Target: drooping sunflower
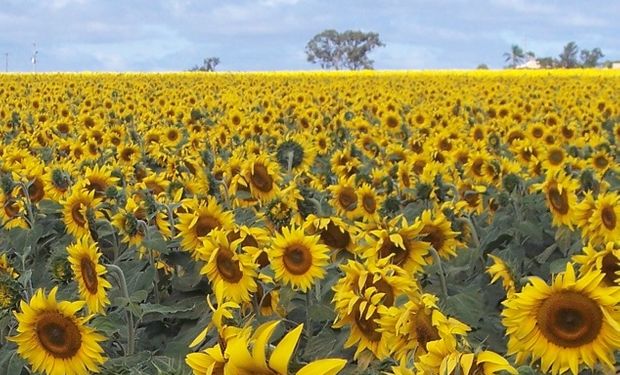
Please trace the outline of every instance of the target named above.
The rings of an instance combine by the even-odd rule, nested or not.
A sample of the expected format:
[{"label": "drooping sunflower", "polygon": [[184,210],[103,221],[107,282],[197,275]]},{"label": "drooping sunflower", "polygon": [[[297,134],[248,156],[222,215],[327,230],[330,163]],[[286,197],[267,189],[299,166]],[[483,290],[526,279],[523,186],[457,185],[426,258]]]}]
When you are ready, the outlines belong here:
[{"label": "drooping sunflower", "polygon": [[620,297],[620,287],[609,287],[602,284],[605,275],[596,270],[584,273],[577,279],[572,264],[568,263],[564,272],[556,276],[551,285],[547,285],[543,280],[537,277],[530,278],[530,283],[519,292],[504,301],[503,322],[509,336],[508,345],[508,355],[516,354],[517,363],[540,361],[541,370],[555,375],[569,371],[574,375],[578,374],[581,365],[592,369],[599,363],[610,372],[614,366],[613,349],[620,347],[620,314],[616,308]]},{"label": "drooping sunflower", "polygon": [[93,210],[95,217],[102,216],[96,209],[101,202],[101,198],[95,198],[95,191],[88,191],[78,188],[74,188],[64,202],[60,202],[64,205],[63,212],[63,219],[67,229],[67,232],[71,234],[76,238],[80,238],[85,235],[89,234],[88,209]]},{"label": "drooping sunflower", "polygon": [[319,217],[311,213],[304,221],[304,228],[308,234],[317,234],[320,236],[321,242],[328,246],[333,250],[340,250],[344,249],[353,253],[355,246],[353,228],[342,219],[336,216],[328,217]]},{"label": "drooping sunflower", "polygon": [[257,285],[256,281],[258,264],[252,260],[252,256],[244,251],[238,252],[238,248],[244,240],[240,238],[233,241],[229,241],[226,231],[216,229],[208,238],[204,240],[203,246],[198,248],[197,252],[199,257],[207,262],[200,271],[200,273],[207,276],[213,285],[222,279],[225,289],[225,296],[232,301],[238,303],[251,301],[251,294],[257,291]]},{"label": "drooping sunflower", "polygon": [[42,289],[37,290],[28,303],[21,301],[20,306],[21,312],[16,312],[15,316],[18,323],[17,334],[9,339],[18,344],[17,353],[30,363],[34,371],[43,372],[50,375],[62,374],[71,375],[86,375],[90,373],[99,372],[101,366],[106,360],[99,342],[106,340],[104,336],[98,333],[92,328],[86,325],[88,319],[75,315],[85,304],[81,301],[73,302],[56,300],[57,286],[46,296]]},{"label": "drooping sunflower", "polygon": [[184,205],[186,212],[178,214],[179,222],[176,227],[179,231],[178,237],[181,237],[181,246],[186,250],[191,252],[194,257],[196,257],[196,250],[201,244],[203,239],[214,229],[222,229],[227,230],[232,229],[234,222],[234,217],[232,213],[221,208],[217,201],[214,197],[209,197],[206,202],[195,198],[186,201]]},{"label": "drooping sunflower", "polygon": [[277,233],[268,252],[269,258],[275,274],[276,279],[290,285],[294,288],[305,292],[318,280],[323,278],[326,272],[324,268],[329,263],[329,249],[326,245],[318,243],[320,238],[318,235],[306,235],[302,227],[282,227],[282,233]]},{"label": "drooping sunflower", "polygon": [[516,292],[516,285],[514,279],[513,274],[510,268],[506,262],[501,258],[492,254],[488,254],[488,256],[494,263],[488,267],[486,271],[491,277],[491,284],[495,283],[497,280],[501,280],[503,288],[508,296],[510,296]]},{"label": "drooping sunflower", "polygon": [[361,187],[358,189],[357,193],[359,197],[359,211],[362,217],[365,222],[378,222],[380,218],[379,215],[379,207],[381,207],[385,199],[382,195],[378,194],[376,190],[368,183],[363,183]]},{"label": "drooping sunflower", "polygon": [[98,250],[96,244],[87,236],[83,236],[73,244],[67,247],[68,257],[75,278],[78,284],[78,288],[80,295],[86,302],[90,313],[104,313],[106,306],[110,304],[106,291],[112,285],[103,277],[107,272],[105,267],[99,261],[101,254]]},{"label": "drooping sunflower", "polygon": [[400,307],[392,306],[380,306],[379,310],[381,318],[377,321],[380,331],[387,335],[390,346],[390,350],[396,360],[403,360],[412,355],[417,358],[428,352],[428,344],[443,337],[466,334],[471,328],[454,318],[446,317],[437,306],[437,296],[425,294],[420,296],[416,295]]},{"label": "drooping sunflower", "polygon": [[434,341],[428,344],[429,352],[422,356],[416,364],[417,374],[422,375],[449,374],[476,375],[491,375],[508,373],[512,375],[516,375],[519,373],[504,357],[490,350],[484,350],[472,353],[467,350],[460,351],[457,345],[456,337],[448,336],[438,340]]},{"label": "drooping sunflower", "polygon": [[414,274],[421,271],[427,263],[425,257],[428,256],[430,244],[424,239],[428,234],[421,232],[423,228],[420,223],[410,225],[404,217],[400,216],[389,221],[385,227],[371,231],[367,237],[368,248],[364,252],[363,257],[372,259],[375,263],[380,259],[388,259],[389,262],[402,268],[410,274]]}]

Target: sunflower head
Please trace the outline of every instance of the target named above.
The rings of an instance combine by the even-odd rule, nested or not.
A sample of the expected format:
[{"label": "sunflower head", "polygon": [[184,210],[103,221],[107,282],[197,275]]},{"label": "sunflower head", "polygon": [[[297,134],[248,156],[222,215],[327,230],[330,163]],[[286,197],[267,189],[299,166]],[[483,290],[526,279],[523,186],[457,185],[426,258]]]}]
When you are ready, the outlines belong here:
[{"label": "sunflower head", "polygon": [[21,286],[16,280],[9,276],[5,274],[0,274],[0,311],[5,311],[11,309],[15,307],[19,301],[21,296]]},{"label": "sunflower head", "polygon": [[18,345],[17,352],[31,364],[33,370],[52,374],[80,375],[90,372],[98,372],[105,359],[99,342],[104,341],[105,337],[96,332],[85,324],[88,319],[79,317],[75,314],[83,307],[84,303],[80,302],[56,301],[57,288],[53,288],[48,296],[40,289],[34,294],[29,303],[22,301],[20,305],[21,312],[14,313],[18,323],[17,335],[9,338]]}]

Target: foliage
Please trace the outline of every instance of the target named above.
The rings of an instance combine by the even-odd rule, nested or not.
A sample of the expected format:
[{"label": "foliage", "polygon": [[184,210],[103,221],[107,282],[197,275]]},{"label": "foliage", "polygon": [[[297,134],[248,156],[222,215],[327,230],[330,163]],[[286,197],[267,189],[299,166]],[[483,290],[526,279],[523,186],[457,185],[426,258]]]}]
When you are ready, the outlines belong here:
[{"label": "foliage", "polygon": [[364,69],[372,69],[374,61],[368,58],[368,54],[377,47],[382,47],[386,45],[379,39],[378,33],[348,30],[341,33],[332,29],[328,29],[314,36],[307,44],[305,50],[307,56],[307,60],[312,63],[319,63],[323,69],[334,69],[338,70],[345,69],[355,70]]}]

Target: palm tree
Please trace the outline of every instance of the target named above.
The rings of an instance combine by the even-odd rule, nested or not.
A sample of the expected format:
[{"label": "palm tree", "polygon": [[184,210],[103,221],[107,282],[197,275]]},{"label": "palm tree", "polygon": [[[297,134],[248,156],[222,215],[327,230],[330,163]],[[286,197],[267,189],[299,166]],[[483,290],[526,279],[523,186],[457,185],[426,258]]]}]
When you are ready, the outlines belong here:
[{"label": "palm tree", "polygon": [[504,57],[506,62],[510,62],[509,67],[514,68],[522,62],[525,57],[525,53],[521,47],[515,44],[512,44],[510,52],[508,52],[504,53]]}]

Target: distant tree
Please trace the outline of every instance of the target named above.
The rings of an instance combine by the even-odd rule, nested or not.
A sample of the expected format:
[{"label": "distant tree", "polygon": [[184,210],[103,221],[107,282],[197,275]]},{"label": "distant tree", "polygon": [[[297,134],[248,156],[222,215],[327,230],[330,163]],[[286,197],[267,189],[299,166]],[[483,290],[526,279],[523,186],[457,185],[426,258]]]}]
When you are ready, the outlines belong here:
[{"label": "distant tree", "polygon": [[557,67],[559,63],[557,59],[555,59],[552,57],[544,57],[540,58],[535,59],[541,67],[542,68],[548,69],[552,68]]},{"label": "distant tree", "polygon": [[476,69],[481,70],[487,70],[490,68],[487,65],[487,64],[482,63],[478,65]]},{"label": "distant tree", "polygon": [[525,54],[523,50],[519,45],[513,44],[509,52],[504,53],[505,62],[509,63],[508,67],[513,68],[517,67],[521,62],[522,64],[524,57],[525,59]]},{"label": "distant tree", "polygon": [[382,47],[386,45],[379,38],[379,34],[372,32],[365,33],[360,31],[356,31],[348,30],[341,33],[332,29],[328,29],[314,36],[306,45],[305,50],[307,56],[307,60],[312,63],[319,63],[323,69],[349,69],[353,70],[366,69],[373,69],[374,60],[369,59],[368,55],[375,47]]},{"label": "distant tree", "polygon": [[190,71],[210,72],[215,71],[215,67],[220,63],[220,61],[219,57],[211,57],[203,59],[203,63],[202,66],[197,66],[197,65],[191,68],[190,67]]},{"label": "distant tree", "polygon": [[580,55],[582,66],[586,68],[590,68],[595,67],[599,65],[599,61],[604,55],[601,50],[601,49],[597,47],[591,50],[592,51],[585,49],[581,50]]},{"label": "distant tree", "polygon": [[578,61],[577,56],[579,52],[579,48],[575,42],[572,41],[564,46],[563,51],[559,56],[559,66],[565,68],[574,68],[580,66]]}]

